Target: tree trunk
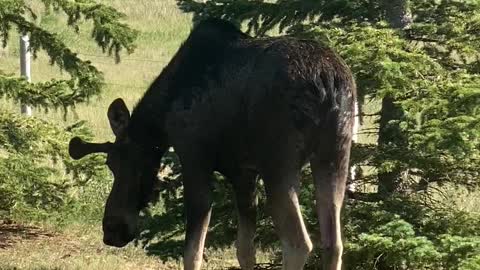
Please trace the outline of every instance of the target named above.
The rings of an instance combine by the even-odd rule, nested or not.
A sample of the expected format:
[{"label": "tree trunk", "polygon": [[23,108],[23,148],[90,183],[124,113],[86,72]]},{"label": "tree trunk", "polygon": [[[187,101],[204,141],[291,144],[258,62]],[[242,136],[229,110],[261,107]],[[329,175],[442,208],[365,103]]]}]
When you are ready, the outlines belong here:
[{"label": "tree trunk", "polygon": [[[395,100],[393,96],[387,96],[382,99],[382,105],[380,113],[379,130],[378,145],[379,149],[386,149],[393,146],[400,146],[405,144],[405,139],[402,135],[398,125],[389,125],[388,123],[392,120],[396,120],[403,117],[403,111],[399,106],[395,104]],[[385,13],[386,19],[392,28],[400,30],[407,28],[412,23],[411,15],[408,8],[408,0],[383,0],[383,6]],[[392,171],[378,174],[378,192],[381,197],[388,197],[393,193],[399,191],[401,168],[394,168]]]},{"label": "tree trunk", "polygon": [[[389,124],[389,121],[399,119],[403,116],[403,112],[399,106],[394,103],[394,98],[390,96],[387,96],[382,99],[382,105],[380,115],[379,126],[378,147],[380,151],[384,151],[389,148],[401,146],[405,144],[405,138],[401,136],[401,132],[397,124]],[[391,172],[378,173],[378,192],[381,197],[386,197],[395,192],[399,192],[401,168],[393,168]]]},{"label": "tree trunk", "polygon": [[383,0],[383,8],[385,12],[385,18],[392,28],[401,30],[406,28],[412,23],[412,19],[411,14],[409,8],[409,0]]}]

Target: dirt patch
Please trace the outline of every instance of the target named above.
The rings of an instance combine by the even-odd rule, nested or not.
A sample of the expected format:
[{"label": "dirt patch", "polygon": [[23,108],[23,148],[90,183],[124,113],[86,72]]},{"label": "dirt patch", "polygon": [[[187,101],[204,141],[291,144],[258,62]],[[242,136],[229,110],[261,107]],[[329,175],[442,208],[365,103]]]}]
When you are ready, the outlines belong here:
[{"label": "dirt patch", "polygon": [[19,224],[14,222],[10,220],[0,220],[0,249],[4,249],[12,247],[15,243],[26,240],[32,240],[40,238],[44,239],[54,237],[55,235],[54,233],[45,231],[46,230],[39,227]]}]

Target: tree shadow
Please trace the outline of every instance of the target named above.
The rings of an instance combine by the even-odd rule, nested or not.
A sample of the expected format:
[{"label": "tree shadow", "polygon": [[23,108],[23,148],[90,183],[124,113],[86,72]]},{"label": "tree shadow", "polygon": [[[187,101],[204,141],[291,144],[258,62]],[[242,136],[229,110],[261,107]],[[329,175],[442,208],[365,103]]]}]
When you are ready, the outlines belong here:
[{"label": "tree shadow", "polygon": [[171,212],[160,214],[152,214],[149,212],[145,212],[140,221],[140,226],[142,230],[135,240],[135,244],[143,247],[147,254],[158,257],[164,261],[171,259],[177,260],[183,256],[183,219],[177,216],[178,213]]},{"label": "tree shadow", "polygon": [[[254,269],[257,270],[277,270],[282,269],[282,265],[277,263],[259,263],[254,266]],[[242,270],[241,268],[237,267],[230,267],[225,270]]]},{"label": "tree shadow", "polygon": [[[141,216],[140,227],[142,230],[135,241],[135,244],[141,246],[146,252],[149,255],[155,256],[165,261],[170,259],[179,260],[183,255],[185,229],[185,218],[181,187],[176,190],[175,197],[171,194],[161,194],[163,206],[144,211]],[[237,224],[238,224],[233,192],[231,185],[222,179],[217,179],[214,185],[212,214],[206,241],[206,248],[218,250],[230,248],[235,242],[237,235]],[[260,200],[257,219],[257,240],[268,244],[268,248],[274,243],[279,244],[269,217],[264,210],[264,201]],[[272,264],[261,264],[258,269],[271,269]],[[157,208],[165,208],[164,212],[160,212]],[[265,196],[258,196],[261,198]]]},{"label": "tree shadow", "polygon": [[10,220],[0,220],[0,249],[4,249],[12,247],[16,242],[24,240],[29,240],[41,237],[53,237],[54,235],[53,233],[49,233],[38,227],[18,224]]},{"label": "tree shadow", "polygon": [[[140,221],[141,232],[134,243],[143,247],[146,251],[148,255],[156,256],[163,260],[173,259],[177,260],[183,256],[184,239],[185,231],[185,220],[183,202],[180,198],[169,199],[167,203],[167,211],[162,213],[153,213],[149,211],[145,211]],[[229,247],[233,244],[236,237],[236,220],[233,202],[226,202],[225,198],[214,198],[211,220],[206,242],[207,248],[222,249]],[[221,191],[216,191],[215,197],[220,196]],[[220,197],[228,196],[228,194],[224,194]]]}]

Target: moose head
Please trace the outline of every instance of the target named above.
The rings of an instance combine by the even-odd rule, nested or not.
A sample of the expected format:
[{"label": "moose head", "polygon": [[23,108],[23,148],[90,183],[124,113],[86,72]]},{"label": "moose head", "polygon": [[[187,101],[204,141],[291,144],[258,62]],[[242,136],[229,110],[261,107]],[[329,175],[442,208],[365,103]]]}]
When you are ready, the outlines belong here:
[{"label": "moose head", "polygon": [[116,99],[110,105],[107,113],[111,128],[116,138],[114,143],[109,142],[103,143],[88,143],[77,137],[71,140],[69,146],[69,153],[72,158],[79,159],[91,153],[107,153],[107,159],[106,164],[114,175],[114,182],[106,203],[103,221],[104,243],[111,246],[122,247],[134,239],[137,233],[137,226],[140,210],[147,206],[154,192],[155,184],[158,180],[157,176],[160,165],[160,159],[164,152],[157,147],[150,147],[133,140],[129,134],[130,114],[127,107],[122,99]]}]

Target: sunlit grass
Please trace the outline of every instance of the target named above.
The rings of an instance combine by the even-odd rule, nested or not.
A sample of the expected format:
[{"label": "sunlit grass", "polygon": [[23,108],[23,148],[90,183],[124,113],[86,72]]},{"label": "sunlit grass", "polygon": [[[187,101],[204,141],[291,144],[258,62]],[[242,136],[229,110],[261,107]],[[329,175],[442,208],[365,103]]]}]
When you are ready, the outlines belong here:
[{"label": "sunlit grass", "polygon": [[48,236],[42,235],[33,235],[29,237],[25,237],[11,247],[4,249],[0,249],[0,269],[113,269],[180,269],[175,261],[162,263],[158,258],[147,256],[143,250],[132,246],[122,249],[116,249],[105,246],[101,241],[101,236],[96,232],[97,228],[88,228],[84,226],[82,230],[75,229],[61,234],[57,233]]}]

